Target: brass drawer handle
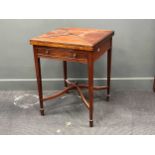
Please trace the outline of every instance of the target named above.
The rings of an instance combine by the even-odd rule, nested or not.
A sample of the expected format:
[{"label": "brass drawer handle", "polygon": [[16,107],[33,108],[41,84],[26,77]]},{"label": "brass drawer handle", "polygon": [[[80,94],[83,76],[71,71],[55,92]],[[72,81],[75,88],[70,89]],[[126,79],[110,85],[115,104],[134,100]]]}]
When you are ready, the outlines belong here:
[{"label": "brass drawer handle", "polygon": [[97,52],[100,52],[102,50],[99,48],[98,47]]},{"label": "brass drawer handle", "polygon": [[75,58],[77,57],[77,54],[75,53],[73,53],[72,57]]},{"label": "brass drawer handle", "polygon": [[49,51],[47,50],[46,49],[45,54],[49,54]]}]

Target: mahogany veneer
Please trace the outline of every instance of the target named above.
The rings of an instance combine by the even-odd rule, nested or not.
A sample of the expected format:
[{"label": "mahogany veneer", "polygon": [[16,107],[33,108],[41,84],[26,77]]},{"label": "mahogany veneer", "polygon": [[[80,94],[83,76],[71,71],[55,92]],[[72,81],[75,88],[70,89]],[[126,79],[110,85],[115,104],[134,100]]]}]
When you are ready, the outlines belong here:
[{"label": "mahogany veneer", "polygon": [[[89,119],[90,127],[94,126],[93,125],[93,98],[94,100],[93,91],[96,90],[100,90],[107,89],[107,101],[110,97],[110,88],[111,68],[112,46],[112,37],[114,34],[114,32],[110,30],[102,30],[86,28],[60,28],[37,37],[35,37],[30,40],[30,44],[33,45],[36,74],[38,87],[38,91],[40,104],[40,109],[41,115],[44,115],[44,110],[43,101],[50,100],[48,99],[53,99],[67,92],[72,89],[76,89],[81,97],[83,102],[89,111]],[[40,58],[46,58],[55,59],[63,61],[64,77],[64,86],[65,86],[63,90],[55,93],[53,96],[43,97],[42,88],[41,68],[40,65]],[[85,84],[79,84],[71,82],[67,79],[67,62],[74,62],[83,63],[88,65],[88,84],[84,85]],[[107,86],[94,86],[93,82],[94,72],[94,62],[104,54],[107,51]],[[84,88],[88,89],[89,95],[89,101],[87,101],[82,92],[81,89],[85,89]]]}]

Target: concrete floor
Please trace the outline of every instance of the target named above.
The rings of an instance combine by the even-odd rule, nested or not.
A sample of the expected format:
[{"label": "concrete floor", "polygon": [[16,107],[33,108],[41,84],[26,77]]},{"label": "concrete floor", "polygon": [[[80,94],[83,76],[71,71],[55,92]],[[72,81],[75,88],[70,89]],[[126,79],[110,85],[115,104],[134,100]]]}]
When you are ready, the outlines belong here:
[{"label": "concrete floor", "polygon": [[[24,98],[19,97],[25,94],[36,94],[36,91],[0,91],[0,134],[3,135],[32,135],[36,134],[47,135],[55,134],[59,135],[64,134],[80,134],[89,135],[87,134],[120,135],[155,134],[155,93],[147,91],[118,91],[112,92],[110,102],[105,102],[105,96],[102,91],[95,93],[94,114],[94,127],[89,129],[88,122],[88,112],[81,100],[75,93],[70,93],[63,97],[46,102],[45,107],[45,116],[40,116],[39,111],[39,105],[36,100],[35,96],[28,96]],[[52,93],[45,90],[45,94]],[[14,103],[15,98],[19,100]]]}]

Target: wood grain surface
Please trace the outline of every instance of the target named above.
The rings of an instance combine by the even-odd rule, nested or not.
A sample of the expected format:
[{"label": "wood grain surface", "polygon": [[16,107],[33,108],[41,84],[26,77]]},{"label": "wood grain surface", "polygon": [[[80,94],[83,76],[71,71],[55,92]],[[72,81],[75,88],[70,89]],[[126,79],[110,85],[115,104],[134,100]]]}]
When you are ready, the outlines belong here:
[{"label": "wood grain surface", "polygon": [[95,46],[101,42],[113,36],[114,32],[110,30],[102,30],[86,28],[61,28],[55,30],[31,39],[30,42],[31,45],[41,46],[52,47],[57,47],[61,48],[74,49],[88,51],[94,51]]}]

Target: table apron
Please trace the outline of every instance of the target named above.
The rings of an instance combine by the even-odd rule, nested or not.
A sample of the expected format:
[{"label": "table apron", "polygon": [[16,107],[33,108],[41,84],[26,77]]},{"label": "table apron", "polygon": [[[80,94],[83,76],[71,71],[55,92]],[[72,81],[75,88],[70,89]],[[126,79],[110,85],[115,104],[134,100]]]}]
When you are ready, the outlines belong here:
[{"label": "table apron", "polygon": [[52,48],[46,48],[38,47],[37,50],[37,55],[38,57],[47,58],[61,60],[65,61],[72,62],[87,63],[88,56],[88,52],[77,51],[75,50],[66,49]]},{"label": "table apron", "polygon": [[98,59],[106,52],[110,49],[112,45],[111,44],[112,40],[110,39],[109,39],[105,41],[100,43],[95,50],[91,52],[85,51],[75,50],[69,49],[65,49],[50,47],[35,46],[36,50],[35,51],[37,56],[43,58],[55,59],[63,61],[74,62],[84,63],[87,64],[88,62],[88,58],[90,54],[93,56],[93,61],[96,61]]}]

